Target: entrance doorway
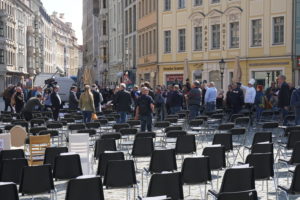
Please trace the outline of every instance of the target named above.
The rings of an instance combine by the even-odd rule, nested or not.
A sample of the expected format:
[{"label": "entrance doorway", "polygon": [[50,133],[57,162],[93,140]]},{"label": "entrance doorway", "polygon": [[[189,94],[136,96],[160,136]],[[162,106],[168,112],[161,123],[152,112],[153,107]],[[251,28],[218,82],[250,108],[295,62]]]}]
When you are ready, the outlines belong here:
[{"label": "entrance doorway", "polygon": [[280,75],[281,74],[283,74],[282,70],[271,70],[269,71],[253,71],[252,74],[252,78],[256,80],[256,85],[263,85],[265,89],[266,88],[270,87],[271,83],[276,81],[276,77]]}]

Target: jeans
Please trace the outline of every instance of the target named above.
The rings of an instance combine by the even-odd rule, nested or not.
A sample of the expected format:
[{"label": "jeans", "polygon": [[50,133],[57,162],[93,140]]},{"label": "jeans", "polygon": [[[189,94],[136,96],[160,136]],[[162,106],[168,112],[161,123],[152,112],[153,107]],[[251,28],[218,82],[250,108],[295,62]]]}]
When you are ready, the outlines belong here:
[{"label": "jeans", "polygon": [[125,123],[127,120],[127,112],[125,112],[121,111],[123,112],[118,112],[118,113],[120,116],[121,117],[117,119],[117,123]]},{"label": "jeans", "polygon": [[152,114],[147,114],[149,115],[142,115],[140,116],[141,124],[141,132],[145,132],[145,131],[147,127],[147,131],[150,132],[152,131]]},{"label": "jeans", "polygon": [[171,114],[175,114],[181,111],[181,106],[172,106],[174,107],[170,107]]},{"label": "jeans", "polygon": [[12,107],[10,103],[10,100],[6,99],[4,99],[5,105],[5,107],[4,111],[8,111],[8,107],[10,107],[10,111],[12,112],[13,111]]},{"label": "jeans", "polygon": [[216,107],[216,102],[207,102],[206,105],[206,110],[207,112],[211,112],[215,111]]},{"label": "jeans", "polygon": [[165,111],[164,106],[158,106],[160,107],[156,107],[156,113],[155,111],[157,121],[163,121],[165,117]]},{"label": "jeans", "polygon": [[262,107],[256,106],[256,121],[259,122],[261,117],[261,115],[264,109]]},{"label": "jeans", "polygon": [[189,118],[190,120],[194,119],[199,115],[199,111],[200,105],[189,105],[189,109],[190,113],[189,114]]},{"label": "jeans", "polygon": [[300,107],[296,107],[295,110],[295,123],[296,125],[300,125]]},{"label": "jeans", "polygon": [[287,120],[285,119],[288,114],[288,110],[287,110],[283,108],[281,108],[282,117],[283,121],[283,124],[284,126],[287,125]]},{"label": "jeans", "polygon": [[85,111],[81,112],[83,113],[83,119],[84,123],[86,123],[91,122],[92,112],[93,111]]}]

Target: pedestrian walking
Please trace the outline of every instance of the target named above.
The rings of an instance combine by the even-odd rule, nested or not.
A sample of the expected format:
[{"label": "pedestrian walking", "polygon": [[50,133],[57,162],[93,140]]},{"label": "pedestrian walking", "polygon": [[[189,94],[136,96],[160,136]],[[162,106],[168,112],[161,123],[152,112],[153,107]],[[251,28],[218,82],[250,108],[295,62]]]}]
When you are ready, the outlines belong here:
[{"label": "pedestrian walking", "polygon": [[8,111],[8,108],[10,108],[10,111],[13,112],[13,109],[11,105],[11,101],[12,95],[13,95],[15,91],[14,90],[14,86],[12,85],[8,85],[8,87],[4,90],[3,94],[3,98],[5,105],[4,111]]},{"label": "pedestrian walking", "polygon": [[294,90],[291,96],[290,106],[294,108],[295,112],[295,123],[296,125],[300,125],[300,88]]},{"label": "pedestrian walking", "polygon": [[116,109],[116,110],[120,116],[120,117],[117,121],[117,123],[125,123],[127,120],[127,114],[131,112],[131,108],[132,102],[130,93],[127,91],[126,90],[126,85],[125,83],[121,83],[119,89],[119,90],[116,94],[113,103]]},{"label": "pedestrian walking", "polygon": [[51,109],[52,107],[53,117],[54,121],[57,121],[59,116],[59,113],[62,103],[60,96],[58,93],[59,89],[59,86],[57,85],[58,86],[54,86],[53,90],[50,96],[52,106]]},{"label": "pedestrian walking", "polygon": [[53,88],[50,87],[50,88],[45,89],[44,95],[44,99],[45,111],[50,110],[51,110],[52,106],[51,97],[52,91],[53,93]]},{"label": "pedestrian walking", "polygon": [[155,94],[154,99],[155,111],[156,119],[159,121],[163,121],[165,117],[165,99],[163,97],[162,93],[162,89],[159,85],[158,87],[157,85]]},{"label": "pedestrian walking", "polygon": [[263,87],[262,85],[258,85],[257,88],[257,90],[255,98],[255,102],[256,116],[256,122],[259,122],[261,117],[261,115],[263,111],[265,108],[265,102],[266,104],[265,100],[268,98],[266,98],[264,93],[263,92]]},{"label": "pedestrian walking", "polygon": [[21,87],[18,87],[17,86],[16,91],[13,96],[12,98],[14,98],[14,102],[15,102],[14,104],[15,112],[19,114],[20,114],[24,106],[24,102],[25,102],[24,98],[24,94],[22,89]]},{"label": "pedestrian walking", "polygon": [[207,89],[206,87],[205,100],[205,104],[206,108],[205,108],[207,112],[211,112],[215,111],[216,107],[217,91],[216,87],[215,89],[215,84],[214,82],[210,82],[208,85]]},{"label": "pedestrian walking", "polygon": [[201,92],[200,85],[199,81],[194,81],[192,88],[189,93],[186,97],[188,101],[188,108],[190,112],[189,111],[189,116],[190,120],[194,119],[199,115],[201,100]]},{"label": "pedestrian walking", "polygon": [[93,95],[92,93],[89,85],[85,85],[84,90],[84,91],[81,95],[79,101],[79,107],[83,114],[84,120],[83,118],[84,123],[91,122],[92,113],[96,113],[95,108],[94,102]]},{"label": "pedestrian walking", "polygon": [[244,98],[243,91],[239,88],[237,83],[233,83],[232,86],[232,91],[230,95],[230,101],[232,110],[232,114],[236,114],[240,112],[242,109],[242,107],[244,102]]},{"label": "pedestrian walking", "polygon": [[94,99],[94,103],[96,111],[96,112],[100,112],[101,108],[101,102],[103,102],[103,98],[101,93],[98,90],[98,86],[95,84],[93,84],[92,87],[92,92]]},{"label": "pedestrian walking", "polygon": [[146,130],[150,132],[152,131],[152,114],[154,111],[154,102],[151,96],[149,96],[149,90],[147,87],[143,87],[141,93],[142,91],[142,95],[139,98],[137,102],[137,107],[135,119],[137,120],[140,119],[141,121],[141,132],[145,132]]},{"label": "pedestrian walking", "polygon": [[248,86],[243,86],[242,84],[241,89],[245,90],[245,96],[244,100],[245,106],[251,113],[252,109],[252,108],[255,102],[256,92],[255,88],[253,87],[255,83],[255,81],[256,80],[252,79],[248,82]]}]

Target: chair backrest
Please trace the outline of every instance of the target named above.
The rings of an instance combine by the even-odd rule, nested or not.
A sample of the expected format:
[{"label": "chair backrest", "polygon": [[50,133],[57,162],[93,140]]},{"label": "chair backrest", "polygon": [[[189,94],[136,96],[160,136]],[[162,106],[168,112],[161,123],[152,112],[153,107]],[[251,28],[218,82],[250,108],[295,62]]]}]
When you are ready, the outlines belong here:
[{"label": "chair backrest", "polygon": [[246,163],[247,163],[254,168],[254,174],[255,180],[259,180],[268,178],[273,177],[274,177],[274,170],[273,166],[274,162],[273,154],[271,153],[259,153],[257,154],[249,154],[246,159]]},{"label": "chair backrest", "polygon": [[211,173],[210,165],[209,161],[209,157],[195,157],[191,158],[185,158],[181,170],[183,183],[188,184],[196,184],[205,183],[212,180]]},{"label": "chair backrest", "polygon": [[229,151],[233,149],[232,136],[232,134],[228,133],[224,133],[220,134],[215,134],[213,139],[213,143],[212,143],[213,145],[218,144],[220,144],[224,146],[225,147],[225,151]]},{"label": "chair backrest", "polygon": [[44,162],[44,164],[50,164],[52,168],[54,167],[55,159],[58,156],[62,153],[64,153],[68,152],[68,148],[66,147],[47,147],[45,151]]},{"label": "chair backrest", "polygon": [[11,142],[12,147],[19,147],[24,146],[25,142],[25,140],[28,134],[25,129],[21,126],[17,125],[18,126],[14,126],[11,130],[10,128]]},{"label": "chair backrest", "polygon": [[203,125],[204,122],[203,119],[194,119],[189,122],[190,127],[197,127]]},{"label": "chair backrest", "polygon": [[234,129],[234,123],[223,123],[225,124],[221,124],[218,126],[218,130],[223,131],[227,131],[232,129],[233,127]]},{"label": "chair backrest", "polygon": [[286,148],[289,149],[293,149],[296,143],[296,142],[300,142],[300,131],[291,131],[288,137],[288,140]]},{"label": "chair backrest", "polygon": [[135,134],[139,131],[135,128],[122,128],[120,130],[119,128],[119,132],[122,134],[120,135],[137,135]]},{"label": "chair backrest", "polygon": [[133,160],[112,160],[107,163],[107,164],[105,172],[104,181],[104,185],[108,188],[131,187],[137,183],[136,179],[135,168]]},{"label": "chair backrest", "polygon": [[30,121],[31,127],[34,127],[36,125],[40,126],[45,124],[45,120],[41,119],[33,119],[31,120]]},{"label": "chair backrest", "polygon": [[8,200],[19,200],[19,198],[16,184],[12,183],[1,183],[0,186],[0,195],[1,199]]},{"label": "chair backrest", "polygon": [[263,122],[262,128],[265,129],[271,129],[278,128],[279,125],[278,122],[265,122],[264,124]]},{"label": "chair backrest", "polygon": [[220,189],[220,193],[225,192],[234,192],[250,190],[255,189],[254,169],[252,168],[254,167],[250,167],[248,168],[231,168],[226,170],[224,175]]},{"label": "chair backrest", "polygon": [[196,146],[196,142],[195,135],[182,135],[177,137],[175,149],[176,154],[186,154],[195,153],[197,150]]},{"label": "chair backrest", "polygon": [[152,154],[150,163],[149,170],[152,173],[160,173],[164,171],[172,171],[177,170],[177,165],[176,161],[175,150],[173,149],[169,149],[165,150],[154,150]]},{"label": "chair backrest", "polygon": [[173,130],[178,131],[179,131],[183,129],[181,126],[169,126],[171,127],[166,127],[165,130],[166,133],[170,131],[175,131]]},{"label": "chair backrest", "polygon": [[85,134],[81,133],[82,134],[77,133],[75,134],[70,134],[69,137],[69,151],[72,152],[78,153],[80,156],[81,157],[88,157],[89,155],[89,134]]},{"label": "chair backrest", "polygon": [[257,143],[253,145],[251,149],[251,152],[252,154],[257,153],[272,153],[272,155],[274,150],[273,145],[273,143]]},{"label": "chair backrest", "polygon": [[171,198],[172,199],[184,199],[181,173],[176,173],[154,174],[151,177],[150,182],[148,188],[147,197],[161,196],[165,195]]},{"label": "chair backrest", "polygon": [[245,117],[244,116],[243,114],[234,114],[231,116],[229,121],[231,122],[235,122],[236,119],[241,117]]},{"label": "chair backrest", "polygon": [[124,128],[130,128],[130,125],[126,123],[122,123],[118,124],[114,124],[112,128],[113,129],[117,132],[121,129]]},{"label": "chair backrest", "polygon": [[294,146],[293,152],[291,158],[289,162],[291,164],[300,164],[300,142],[296,142]]},{"label": "chair backrest", "polygon": [[235,124],[239,126],[243,126],[248,127],[250,123],[250,118],[248,117],[239,117],[235,119]]},{"label": "chair backrest", "polygon": [[38,166],[28,166],[23,168],[20,186],[19,188],[19,192],[23,194],[36,194],[40,193],[49,192],[54,189],[54,184],[50,165],[40,165]]},{"label": "chair backrest", "polygon": [[66,196],[65,200],[80,200],[84,199],[93,200],[104,200],[102,181],[100,177],[92,177],[86,178],[82,177],[78,177],[78,178],[70,180],[68,183],[67,187]]},{"label": "chair backrest", "polygon": [[230,131],[231,134],[234,135],[244,135],[246,132],[246,128],[232,128]]},{"label": "chair backrest", "polygon": [[5,134],[0,134],[0,150],[7,150],[11,149],[11,137],[9,133]]},{"label": "chair backrest", "polygon": [[32,127],[31,129],[30,127],[29,133],[33,134],[34,135],[40,134],[38,133],[41,131],[47,130],[47,127]]},{"label": "chair backrest", "polygon": [[154,149],[154,145],[153,140],[151,137],[136,137],[134,141],[132,149],[132,153],[131,153],[133,157],[149,157],[151,156]]},{"label": "chair backrest", "polygon": [[46,127],[50,129],[59,129],[63,127],[63,123],[59,122],[51,121],[52,122],[47,122]]},{"label": "chair backrest", "polygon": [[226,168],[226,164],[225,147],[223,146],[217,146],[213,147],[205,147],[203,151],[202,155],[207,156],[209,157],[210,165],[211,170],[216,170],[224,168]]},{"label": "chair backrest", "polygon": [[4,150],[0,151],[0,162],[4,159],[12,159],[21,158],[25,158],[24,150],[22,149],[14,149],[10,150]]},{"label": "chair backrest", "polygon": [[54,178],[59,179],[68,179],[75,178],[82,175],[83,174],[80,160],[80,156],[77,154],[61,154],[63,155],[56,156],[54,164],[53,174]]},{"label": "chair backrest", "polygon": [[45,135],[50,134],[50,137],[55,137],[59,135],[59,131],[57,130],[42,130],[44,131],[40,131],[39,134],[40,135]]},{"label": "chair backrest", "polygon": [[77,130],[77,133],[86,133],[90,135],[88,136],[92,136],[96,135],[97,131],[94,129],[80,129],[82,130]]},{"label": "chair backrest", "polygon": [[257,143],[266,142],[270,142],[271,144],[272,140],[272,132],[256,132],[253,139],[252,144],[252,145]]},{"label": "chair backrest", "polygon": [[100,154],[105,152],[106,151],[115,151],[117,150],[116,145],[116,143],[114,139],[98,139],[95,144],[94,157],[95,158],[99,158]]},{"label": "chair backrest", "polygon": [[121,134],[119,133],[114,132],[116,133],[111,133],[103,134],[99,137],[102,139],[115,139],[116,140],[121,139]]},{"label": "chair backrest", "polygon": [[141,124],[140,120],[128,120],[127,123],[132,127],[137,126]]},{"label": "chair backrest", "polygon": [[180,136],[183,136],[187,134],[187,132],[182,130],[171,130],[166,133],[166,137],[172,138],[176,138]]},{"label": "chair backrest", "polygon": [[170,122],[166,121],[159,121],[161,122],[156,122],[154,125],[155,128],[165,128],[170,126]]},{"label": "chair backrest", "polygon": [[72,124],[68,125],[68,129],[72,131],[74,130],[78,130],[85,129],[85,124],[81,123],[76,123],[78,124]]},{"label": "chair backrest", "polygon": [[97,171],[97,175],[104,176],[105,174],[106,167],[108,162],[112,160],[125,160],[124,153],[122,152],[112,152],[108,153],[104,153],[100,154],[99,159]]},{"label": "chair backrest", "polygon": [[135,138],[148,137],[155,138],[156,137],[156,133],[154,132],[138,132],[135,137]]},{"label": "chair backrest", "polygon": [[293,193],[299,193],[300,191],[300,165],[297,165],[294,171],[293,177],[290,189]]},{"label": "chair backrest", "polygon": [[258,198],[256,190],[247,190],[249,191],[232,192],[228,192],[220,193],[217,199],[220,200],[258,200]]},{"label": "chair backrest", "polygon": [[86,123],[85,126],[89,129],[96,129],[100,128],[100,123],[98,122],[88,122],[90,123]]},{"label": "chair backrest", "polygon": [[28,163],[26,159],[24,158],[19,158],[15,159],[5,159],[1,161],[0,166],[1,166],[0,171],[0,182],[13,182],[17,184],[19,184],[20,183],[21,175],[23,168],[23,167],[28,166]]}]

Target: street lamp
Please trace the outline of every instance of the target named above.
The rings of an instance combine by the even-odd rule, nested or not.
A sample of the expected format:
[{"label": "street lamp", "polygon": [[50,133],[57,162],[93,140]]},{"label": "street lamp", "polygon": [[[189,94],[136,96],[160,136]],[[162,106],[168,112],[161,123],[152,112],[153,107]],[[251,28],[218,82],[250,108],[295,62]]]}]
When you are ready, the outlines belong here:
[{"label": "street lamp", "polygon": [[108,71],[106,67],[103,72],[104,78],[104,86],[106,87],[107,78],[108,74]]},{"label": "street lamp", "polygon": [[222,58],[220,62],[219,63],[220,70],[221,76],[221,87],[223,90],[223,81],[224,75],[225,65],[226,63],[223,58]]}]

